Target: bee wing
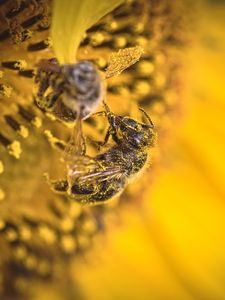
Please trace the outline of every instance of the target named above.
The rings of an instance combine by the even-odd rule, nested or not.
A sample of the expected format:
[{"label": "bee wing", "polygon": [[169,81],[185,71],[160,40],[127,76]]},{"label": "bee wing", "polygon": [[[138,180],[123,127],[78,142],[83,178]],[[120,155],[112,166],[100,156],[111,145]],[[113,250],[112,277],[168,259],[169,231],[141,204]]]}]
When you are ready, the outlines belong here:
[{"label": "bee wing", "polygon": [[99,170],[99,166],[94,159],[86,155],[82,155],[84,156],[73,156],[73,158],[67,163],[67,167],[68,171],[67,175],[70,182],[73,181],[79,180],[79,178],[82,178],[88,174],[92,174],[98,168]]},{"label": "bee wing", "polygon": [[122,49],[121,49],[117,52],[112,53],[109,59],[109,63],[107,69],[106,68],[105,78],[109,78],[118,75],[126,69],[138,61],[143,53],[144,52],[142,47],[138,46],[134,47]]},{"label": "bee wing", "polygon": [[80,184],[85,183],[89,183],[98,181],[99,182],[106,181],[116,177],[118,178],[122,176],[123,174],[121,167],[116,166],[114,167],[109,167],[109,168],[90,173],[79,178],[78,181]]}]

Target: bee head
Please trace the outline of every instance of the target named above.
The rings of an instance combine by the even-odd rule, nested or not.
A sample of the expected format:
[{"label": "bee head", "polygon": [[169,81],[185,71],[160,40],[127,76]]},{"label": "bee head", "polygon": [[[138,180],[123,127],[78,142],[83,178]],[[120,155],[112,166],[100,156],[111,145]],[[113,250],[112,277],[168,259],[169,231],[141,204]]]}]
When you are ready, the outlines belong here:
[{"label": "bee head", "polygon": [[129,145],[135,148],[139,149],[148,147],[152,146],[154,142],[154,138],[155,134],[153,129],[154,127],[153,122],[149,121],[151,123],[147,124],[138,122],[131,118],[127,117],[123,117],[121,120],[120,125],[120,129],[122,137]]},{"label": "bee head", "polygon": [[93,63],[89,61],[81,61],[74,64],[62,66],[62,72],[64,76],[65,80],[63,87],[63,91],[65,95],[63,102],[64,105],[73,112],[79,110],[81,111],[82,118],[85,118],[96,109],[99,103],[103,99],[104,90],[103,86],[102,79],[97,69]]},{"label": "bee head", "polygon": [[143,109],[139,108],[139,109],[144,115],[147,120],[147,123],[142,123],[135,120],[129,117],[115,116],[110,110],[107,104],[103,101],[104,108],[110,124],[112,127],[116,127],[116,131],[118,130],[119,135],[119,139],[126,144],[134,148],[138,149],[142,149],[150,147],[154,145],[155,138],[154,125],[147,113]]}]

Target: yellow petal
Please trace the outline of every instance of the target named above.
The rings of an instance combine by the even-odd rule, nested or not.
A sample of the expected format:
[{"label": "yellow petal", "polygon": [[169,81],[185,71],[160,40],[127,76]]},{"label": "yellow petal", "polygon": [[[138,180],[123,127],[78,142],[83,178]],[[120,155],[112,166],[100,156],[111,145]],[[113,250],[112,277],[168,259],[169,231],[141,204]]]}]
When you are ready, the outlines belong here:
[{"label": "yellow petal", "polygon": [[76,59],[76,52],[79,45],[84,35],[86,30],[94,24],[102,17],[123,2],[125,0],[112,0],[108,1],[102,0],[72,0],[74,1],[68,0],[63,1],[59,0],[55,0],[53,4],[53,9],[52,22],[51,33],[53,42],[53,46],[56,56],[60,63],[74,63]]}]

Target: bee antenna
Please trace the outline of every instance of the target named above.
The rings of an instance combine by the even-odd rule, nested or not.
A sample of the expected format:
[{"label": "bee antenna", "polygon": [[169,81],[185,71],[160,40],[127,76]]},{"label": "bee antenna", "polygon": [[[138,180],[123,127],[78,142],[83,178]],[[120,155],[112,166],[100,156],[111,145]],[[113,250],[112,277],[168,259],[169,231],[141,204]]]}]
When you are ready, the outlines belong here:
[{"label": "bee antenna", "polygon": [[150,117],[144,109],[140,108],[138,109],[144,114],[147,119],[149,123],[149,125],[147,124],[141,124],[149,128],[154,128],[154,125]]},{"label": "bee antenna", "polygon": [[103,101],[103,104],[106,111],[106,113],[110,113],[110,109],[108,105],[107,105],[105,101]]}]

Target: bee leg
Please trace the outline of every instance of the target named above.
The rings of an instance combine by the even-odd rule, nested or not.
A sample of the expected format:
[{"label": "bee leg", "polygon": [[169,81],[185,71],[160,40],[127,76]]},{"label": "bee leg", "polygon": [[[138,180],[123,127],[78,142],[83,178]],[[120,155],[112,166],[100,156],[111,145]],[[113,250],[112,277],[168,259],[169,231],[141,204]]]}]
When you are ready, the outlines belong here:
[{"label": "bee leg", "polygon": [[101,147],[101,144],[102,142],[95,140],[94,140],[89,137],[87,137],[88,140],[93,147],[99,151]]},{"label": "bee leg", "polygon": [[35,78],[35,84],[36,82],[39,86],[38,85],[38,90],[37,94],[40,96],[43,95],[50,85],[50,75],[43,71],[39,70],[38,69],[37,74]]},{"label": "bee leg", "polygon": [[35,82],[39,84],[39,87],[37,93],[34,97],[34,98],[37,103],[39,107],[44,108],[46,107],[46,104],[44,104],[48,101],[46,101],[46,97],[44,95],[49,86],[49,84],[48,80],[39,80],[37,77],[35,81]]},{"label": "bee leg", "polygon": [[41,109],[50,110],[54,105],[60,95],[52,92],[46,95],[47,96],[41,95],[39,95],[35,96],[35,100],[38,105]]},{"label": "bee leg", "polygon": [[49,184],[51,188],[54,192],[62,194],[66,193],[68,188],[68,184],[67,180],[52,180],[49,178],[49,174],[47,173],[44,174],[44,175],[46,178],[47,183]]},{"label": "bee leg", "polygon": [[105,103],[107,102],[103,101],[103,105],[104,105],[105,112],[109,121],[110,124],[110,119],[114,117],[115,119],[115,115],[111,112],[109,106]]},{"label": "bee leg", "polygon": [[47,104],[49,109],[53,107],[56,102],[59,98],[60,97],[60,93],[57,93],[51,92],[46,96]]},{"label": "bee leg", "polygon": [[100,111],[98,112],[97,112],[93,114],[92,113],[92,117],[99,116],[106,116],[107,115],[105,111]]},{"label": "bee leg", "polygon": [[53,181],[53,179],[50,183],[51,188],[54,192],[62,194],[66,193],[68,188],[68,184],[67,180],[57,180]]},{"label": "bee leg", "polygon": [[97,143],[99,146],[100,149],[102,147],[105,146],[108,141],[110,136],[111,136],[111,127],[109,127],[107,131],[103,142],[97,142]]},{"label": "bee leg", "polygon": [[89,138],[89,139],[94,146],[99,150],[101,149],[101,147],[105,146],[107,143],[111,135],[111,127],[109,127],[106,133],[105,137],[103,141],[99,141],[93,140]]},{"label": "bee leg", "polygon": [[[116,123],[116,121],[117,117],[111,112],[109,107],[105,102],[104,100],[103,103],[107,116],[108,120],[108,121],[110,125],[110,127],[106,135],[107,139],[108,138],[110,137],[107,137],[108,134],[112,136],[113,140],[118,144],[120,143],[120,141],[117,134],[117,127],[118,127]],[[105,139],[106,141],[106,138]]]},{"label": "bee leg", "polygon": [[46,109],[47,104],[46,106],[47,101],[46,97],[43,95],[39,94],[34,96],[35,103],[37,103],[38,107],[42,109]]},{"label": "bee leg", "polygon": [[103,145],[106,143],[110,136],[112,136],[112,139],[118,144],[120,144],[120,141],[118,137],[117,132],[116,117],[114,116],[112,117],[110,117],[109,122],[110,126],[107,132],[104,140]]}]

